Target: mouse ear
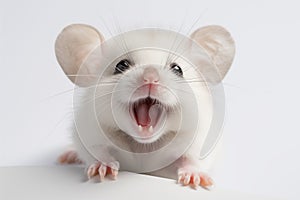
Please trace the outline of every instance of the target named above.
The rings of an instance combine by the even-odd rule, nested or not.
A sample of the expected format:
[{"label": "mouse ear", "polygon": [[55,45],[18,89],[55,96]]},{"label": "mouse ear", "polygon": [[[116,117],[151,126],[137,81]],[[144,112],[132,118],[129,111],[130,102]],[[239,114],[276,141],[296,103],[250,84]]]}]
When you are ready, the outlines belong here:
[{"label": "mouse ear", "polygon": [[55,44],[55,53],[58,61],[63,70],[70,80],[74,83],[79,86],[88,86],[91,81],[91,77],[89,76],[93,71],[92,67],[96,66],[97,59],[88,62],[95,62],[83,65],[83,63],[89,54],[98,46],[104,41],[103,36],[94,28],[88,25],[80,24],[73,24],[64,28],[57,38]]},{"label": "mouse ear", "polygon": [[233,61],[233,60],[235,53],[235,45],[233,40],[229,32],[221,26],[211,25],[212,26],[208,26],[197,29],[191,36],[192,39],[199,45],[204,48],[212,60],[212,61],[218,69],[221,80],[222,80],[228,71]]}]

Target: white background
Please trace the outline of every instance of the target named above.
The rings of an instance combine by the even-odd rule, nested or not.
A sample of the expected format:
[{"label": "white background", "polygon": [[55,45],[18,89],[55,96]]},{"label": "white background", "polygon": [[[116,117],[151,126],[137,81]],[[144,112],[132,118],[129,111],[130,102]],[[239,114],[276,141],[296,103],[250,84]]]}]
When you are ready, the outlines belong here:
[{"label": "white background", "polygon": [[[233,66],[224,82],[227,98],[227,116],[224,129],[225,142],[223,165],[219,166],[215,177],[218,187],[277,197],[292,198],[300,197],[298,186],[300,179],[299,171],[300,167],[298,152],[300,152],[299,104],[300,100],[299,90],[300,58],[299,48],[300,44],[300,5],[296,1],[273,1],[261,0],[244,2],[240,1],[189,1],[163,1],[158,0],[140,1],[118,1],[114,0],[98,1],[64,1],[54,0],[45,2],[29,0],[25,1],[1,0],[0,7],[0,102],[0,166],[19,165],[54,164],[56,157],[70,141],[69,127],[72,114],[71,104],[72,100],[72,85],[64,75],[56,61],[54,53],[54,40],[63,27],[71,23],[86,23],[95,26],[107,37],[119,33],[118,26],[123,30],[148,26],[156,26],[178,30],[183,23],[182,33],[189,34],[198,27],[210,24],[218,24],[227,28],[235,39],[237,51]],[[193,28],[194,22],[201,16]]]}]

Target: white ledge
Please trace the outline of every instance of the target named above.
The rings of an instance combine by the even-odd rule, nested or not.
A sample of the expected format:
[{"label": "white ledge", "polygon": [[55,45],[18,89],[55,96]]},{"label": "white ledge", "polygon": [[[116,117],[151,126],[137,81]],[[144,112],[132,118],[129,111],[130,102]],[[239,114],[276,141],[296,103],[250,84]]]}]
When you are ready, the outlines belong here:
[{"label": "white ledge", "polygon": [[194,199],[205,200],[227,199],[234,200],[267,200],[268,198],[245,194],[233,191],[225,191],[220,188],[217,188],[210,191],[200,188],[196,190],[189,187],[184,187],[175,183],[177,181],[162,178],[125,172],[121,172],[118,176],[118,179],[114,181],[106,178],[104,182],[99,183],[97,178],[90,180],[86,180],[83,168],[78,166],[55,166],[53,167],[0,167],[0,199],[6,200],[15,199],[28,199],[32,200],[37,199],[52,199],[92,200],[121,199],[139,200],[156,199],[186,199],[190,200]]}]

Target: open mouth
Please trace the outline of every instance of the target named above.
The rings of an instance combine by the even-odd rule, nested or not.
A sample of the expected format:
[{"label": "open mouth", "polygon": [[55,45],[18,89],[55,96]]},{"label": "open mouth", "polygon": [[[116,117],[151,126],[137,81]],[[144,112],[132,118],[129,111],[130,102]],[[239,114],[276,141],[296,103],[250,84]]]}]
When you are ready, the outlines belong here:
[{"label": "open mouth", "polygon": [[148,98],[143,98],[138,100],[131,104],[130,109],[130,114],[133,120],[138,128],[138,133],[140,136],[147,137],[152,136],[152,134],[157,128],[158,124],[160,124],[161,119],[164,112],[163,105],[156,99],[150,98],[152,97],[146,97]]}]

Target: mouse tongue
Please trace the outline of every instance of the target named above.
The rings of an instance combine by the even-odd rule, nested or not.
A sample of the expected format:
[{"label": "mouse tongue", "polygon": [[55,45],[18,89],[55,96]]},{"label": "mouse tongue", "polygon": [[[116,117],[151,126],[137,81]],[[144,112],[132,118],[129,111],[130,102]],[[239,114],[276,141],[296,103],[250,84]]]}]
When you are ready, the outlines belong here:
[{"label": "mouse tongue", "polygon": [[161,112],[160,106],[157,104],[155,104],[151,106],[149,110],[150,124],[150,125],[155,126],[158,120],[159,116]]},{"label": "mouse tongue", "polygon": [[142,103],[138,104],[138,105],[136,109],[136,118],[138,125],[145,126],[146,126],[150,124],[149,109],[149,105],[146,104],[148,103]]},{"label": "mouse tongue", "polygon": [[150,125],[154,126],[156,123],[159,116],[159,105],[157,104],[153,104],[148,102],[144,102],[138,104],[135,110],[136,112],[136,118],[138,125],[145,126],[150,126]]}]

